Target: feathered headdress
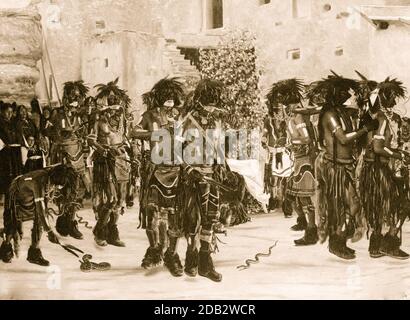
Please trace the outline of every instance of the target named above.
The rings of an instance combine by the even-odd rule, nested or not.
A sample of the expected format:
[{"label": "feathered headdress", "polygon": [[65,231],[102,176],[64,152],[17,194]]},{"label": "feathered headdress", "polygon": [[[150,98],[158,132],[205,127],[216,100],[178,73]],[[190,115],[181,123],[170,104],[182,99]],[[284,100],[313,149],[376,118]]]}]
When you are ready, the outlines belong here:
[{"label": "feathered headdress", "polygon": [[278,104],[281,104],[287,106],[293,104],[300,103],[303,98],[303,94],[305,86],[301,80],[295,78],[283,80],[273,84],[271,88],[266,97],[270,106],[272,107]]},{"label": "feathered headdress", "polygon": [[376,81],[371,80],[367,79],[364,75],[359,72],[355,70],[356,74],[360,77],[359,86],[357,94],[357,101],[359,108],[365,108],[367,105],[369,101],[371,93],[377,88],[378,84]]},{"label": "feathered headdress", "polygon": [[396,103],[396,99],[405,98],[407,91],[402,82],[396,79],[391,79],[388,76],[384,81],[379,83],[376,90],[377,90],[378,100],[374,103],[377,104],[377,101],[385,108],[390,108],[394,107]]},{"label": "feathered headdress", "polygon": [[70,99],[69,97],[76,91],[78,91],[78,96],[79,100],[83,101],[86,97],[87,93],[89,92],[89,88],[85,85],[83,80],[80,80],[76,81],[69,81],[64,83],[63,92],[63,104],[64,104],[68,103]]},{"label": "feathered headdress", "polygon": [[131,99],[130,98],[125,90],[119,88],[118,83],[119,79],[118,77],[113,81],[111,81],[106,84],[98,84],[93,88],[97,88],[97,94],[95,98],[98,99],[106,99],[110,96],[114,98],[115,102],[115,104],[122,105],[127,108],[129,107],[131,103]]},{"label": "feathered headdress", "polygon": [[351,95],[349,92],[351,89],[358,93],[359,87],[359,82],[353,79],[345,78],[337,74],[331,70],[332,74],[328,76],[328,77],[318,81],[314,82],[310,85],[308,90],[306,96],[309,100],[309,103],[313,105],[337,107],[343,105],[344,103]]},{"label": "feathered headdress", "polygon": [[150,91],[142,95],[143,103],[147,106],[148,110],[154,108],[158,107],[162,107],[167,100],[174,100],[174,105],[176,106],[180,105],[184,93],[183,89],[183,85],[178,78],[175,77],[171,78],[164,78],[157,82]]},{"label": "feathered headdress", "polygon": [[143,104],[147,106],[147,110],[150,110],[154,108],[154,101],[153,96],[150,91],[143,94],[142,93],[142,98]]},{"label": "feathered headdress", "polygon": [[199,103],[205,106],[211,104],[215,104],[219,105],[221,101],[222,94],[224,86],[222,82],[215,80],[206,78],[199,81],[194,91],[193,97],[194,103]]}]

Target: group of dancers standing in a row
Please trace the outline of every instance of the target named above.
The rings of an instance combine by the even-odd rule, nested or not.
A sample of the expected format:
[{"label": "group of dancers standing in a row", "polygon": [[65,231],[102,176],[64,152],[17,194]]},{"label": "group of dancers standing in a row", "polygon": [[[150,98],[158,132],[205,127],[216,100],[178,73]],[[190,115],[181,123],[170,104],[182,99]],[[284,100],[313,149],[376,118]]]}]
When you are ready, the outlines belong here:
[{"label": "group of dancers standing in a row", "polygon": [[[333,73],[326,78],[306,86],[296,79],[287,80],[274,84],[268,96],[270,114],[265,123],[266,145],[271,151],[268,173],[282,167],[284,150],[291,150],[292,174],[287,178],[266,174],[265,186],[272,196],[269,203],[271,209],[281,205],[286,216],[290,216],[293,210],[298,214],[297,223],[291,228],[296,231],[304,230],[304,236],[294,242],[299,246],[315,244],[319,241],[323,243],[329,237],[329,252],[343,259],[355,259],[355,251],[347,245],[347,241],[358,242],[366,233],[369,237],[369,255],[373,258],[388,256],[398,259],[406,259],[410,256],[400,248],[402,243],[401,232],[403,224],[410,213],[408,167],[410,159],[407,149],[408,143],[401,134],[401,128],[407,122],[394,112],[398,100],[405,98],[406,90],[400,81],[388,78],[380,83],[370,80],[357,72],[361,80],[347,79]],[[303,102],[310,105],[306,108],[301,107]]]},{"label": "group of dancers standing in a row", "polygon": [[[226,162],[209,162],[207,152],[218,153],[217,146],[206,135],[208,129],[223,128],[225,88],[221,82],[211,79],[201,79],[194,90],[187,94],[182,83],[177,78],[164,78],[142,97],[147,109],[139,123],[134,126],[130,111],[130,100],[126,92],[118,87],[118,79],[105,85],[97,85],[96,97],[87,97],[88,88],[80,81],[66,83],[61,107],[50,110],[43,130],[35,139],[41,157],[47,156],[46,165],[23,167],[22,150],[31,138],[23,126],[16,126],[12,119],[13,110],[10,104],[2,102],[0,116],[0,193],[5,193],[4,214],[4,239],[0,249],[2,262],[10,262],[19,249],[23,221],[34,220],[27,261],[47,267],[50,263],[43,257],[39,245],[43,229],[52,243],[60,243],[48,220],[54,203],[59,208],[56,229],[60,235],[83,239],[76,220],[84,198],[91,196],[97,223],[93,229],[95,243],[100,246],[126,246],[120,238],[117,224],[128,203],[132,203],[137,180],[140,180],[139,207],[141,228],[145,229],[149,244],[141,266],[148,269],[163,263],[173,276],[203,276],[217,282],[222,281],[222,275],[216,271],[211,256],[216,247],[216,234],[226,232],[225,228],[240,209],[243,198],[244,181],[240,174],[231,171]],[[334,73],[307,86],[297,79],[282,80],[274,84],[266,97],[269,113],[265,120],[262,143],[271,153],[265,176],[265,188],[271,195],[270,206],[275,207],[278,201],[283,203],[285,216],[294,210],[298,216],[294,230],[304,230],[304,236],[294,242],[299,246],[312,245],[329,238],[329,251],[343,259],[355,259],[355,251],[347,246],[347,240],[359,241],[367,230],[370,235],[369,253],[374,259],[385,255],[404,260],[410,256],[401,250],[401,228],[407,216],[408,182],[407,166],[410,158],[398,136],[397,123],[403,121],[392,112],[398,98],[404,98],[405,90],[401,82],[389,78],[379,84],[360,75],[360,80],[348,79]],[[178,150],[189,150],[189,130],[195,130],[209,148],[202,148],[202,162],[191,164],[183,154],[178,160]],[[172,135],[172,160],[161,163],[152,160],[163,156],[156,133],[163,129]],[[272,175],[272,167],[281,162],[285,149],[292,157],[292,174],[284,180]],[[186,238],[186,253],[184,267],[176,250],[180,238]]]}]

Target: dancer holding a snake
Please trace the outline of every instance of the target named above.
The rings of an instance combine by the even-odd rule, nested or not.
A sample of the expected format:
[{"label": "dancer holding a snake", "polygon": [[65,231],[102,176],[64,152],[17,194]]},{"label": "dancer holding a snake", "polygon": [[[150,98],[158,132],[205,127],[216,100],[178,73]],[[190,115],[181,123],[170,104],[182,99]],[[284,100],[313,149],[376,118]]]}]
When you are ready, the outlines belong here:
[{"label": "dancer holding a snake", "polygon": [[119,218],[124,212],[126,205],[127,185],[129,180],[130,170],[129,154],[127,152],[127,143],[126,139],[127,129],[127,110],[130,100],[126,92],[118,87],[118,78],[114,81],[110,82],[106,85],[97,85],[98,91],[96,98],[105,105],[100,111],[100,117],[96,122],[94,128],[88,138],[89,145],[96,149],[93,155],[93,206],[97,213],[97,223],[93,231],[95,242],[100,246],[105,246],[109,244],[120,247],[124,247],[125,243],[120,240],[119,231],[117,225]]},{"label": "dancer holding a snake", "polygon": [[[4,221],[6,238],[3,242],[0,248],[0,256],[3,262],[10,263],[15,253],[17,256],[19,252],[19,242],[23,235],[22,227],[22,223],[29,220],[34,220],[31,235],[31,245],[28,251],[27,260],[31,263],[37,264],[43,266],[48,266],[49,262],[43,257],[39,246],[43,228],[47,232],[49,240],[53,243],[59,243],[57,238],[50,226],[47,215],[47,203],[52,200],[53,194],[59,194],[59,197],[64,197],[66,201],[74,201],[77,175],[74,169],[65,165],[59,165],[34,171],[20,176],[13,180],[9,189],[9,196],[6,205],[10,213],[6,216]],[[14,251],[12,242],[14,242]]]}]

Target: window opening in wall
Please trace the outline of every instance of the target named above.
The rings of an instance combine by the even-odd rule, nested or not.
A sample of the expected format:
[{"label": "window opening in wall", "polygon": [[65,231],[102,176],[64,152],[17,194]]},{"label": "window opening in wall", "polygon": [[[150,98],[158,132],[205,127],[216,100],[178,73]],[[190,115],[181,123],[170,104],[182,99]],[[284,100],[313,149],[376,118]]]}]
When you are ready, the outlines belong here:
[{"label": "window opening in wall", "polygon": [[213,0],[213,28],[219,28],[223,27],[223,0]]},{"label": "window opening in wall", "polygon": [[103,20],[98,20],[100,21],[96,21],[95,24],[97,29],[104,29],[105,27],[105,21]]},{"label": "window opening in wall", "polygon": [[205,14],[206,28],[209,29],[213,29],[222,28],[223,26],[223,0],[204,0],[205,2]]},{"label": "window opening in wall", "polygon": [[343,56],[344,52],[344,50],[342,46],[337,46],[339,47],[336,47],[334,54],[335,52],[335,56]]},{"label": "window opening in wall", "polygon": [[259,0],[259,5],[269,4],[271,1],[269,0]]},{"label": "window opening in wall", "polygon": [[323,5],[323,11],[325,12],[327,12],[331,11],[332,7],[330,4],[327,4]]},{"label": "window opening in wall", "polygon": [[104,62],[105,66],[105,68],[108,68],[109,64],[108,58],[105,58]]},{"label": "window opening in wall", "polygon": [[311,11],[311,0],[291,0],[292,2],[292,14],[293,18],[303,18],[310,17]]},{"label": "window opening in wall", "polygon": [[301,54],[300,49],[291,49],[293,50],[288,50],[287,53],[287,59],[292,60],[299,60],[301,58]]}]

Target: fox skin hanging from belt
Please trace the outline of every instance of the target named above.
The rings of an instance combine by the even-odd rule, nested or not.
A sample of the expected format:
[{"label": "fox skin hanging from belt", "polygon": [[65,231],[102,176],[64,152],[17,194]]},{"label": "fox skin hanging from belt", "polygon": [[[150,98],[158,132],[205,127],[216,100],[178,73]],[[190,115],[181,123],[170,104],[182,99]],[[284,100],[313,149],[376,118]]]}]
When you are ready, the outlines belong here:
[{"label": "fox skin hanging from belt", "polygon": [[317,182],[317,198],[319,217],[319,233],[320,239],[323,243],[329,234],[329,252],[343,259],[355,259],[355,251],[346,245],[347,239],[353,238],[357,240],[362,236],[364,227],[362,222],[359,198],[356,191],[355,176],[354,141],[377,127],[377,122],[367,121],[362,129],[353,131],[353,125],[344,105],[347,100],[359,91],[359,84],[356,80],[344,78],[333,72],[328,77],[312,84],[308,91],[307,96],[310,101],[320,105],[322,109],[319,118],[319,142],[324,151],[317,157],[315,170]]},{"label": "fox skin hanging from belt", "polygon": [[[178,198],[180,194],[180,165],[175,162],[174,153],[174,125],[178,119],[183,95],[183,89],[182,84],[178,78],[163,78],[155,84],[151,90],[141,96],[148,110],[142,115],[142,119],[138,126],[131,133],[131,138],[149,142],[150,156],[145,156],[141,174],[142,180],[140,203],[140,222],[143,229],[145,229],[149,245],[141,264],[142,268],[149,269],[163,261],[173,276],[180,276],[183,272],[179,257],[176,251],[177,240],[183,236],[183,221]],[[161,132],[166,132],[170,139],[168,144],[164,141],[160,141],[166,150],[162,151],[155,136]]]},{"label": "fox skin hanging from belt", "polygon": [[117,225],[120,215],[124,214],[126,206],[127,187],[130,176],[131,167],[130,162],[130,156],[127,151],[129,149],[126,140],[127,126],[126,115],[130,100],[125,91],[118,87],[118,78],[105,85],[101,84],[96,86],[99,90],[96,99],[104,106],[100,111],[99,119],[96,122],[94,128],[88,138],[89,145],[96,149],[93,155],[93,205],[97,218],[97,223],[93,231],[95,242],[100,246],[105,246],[109,244],[120,247],[124,247],[125,243],[120,240],[119,231]]},{"label": "fox skin hanging from belt", "polygon": [[[376,89],[368,94],[368,112],[366,116],[377,120],[379,124],[378,129],[367,135],[364,146],[364,159],[361,171],[359,187],[363,209],[371,233],[368,251],[371,258],[378,258],[386,255],[398,259],[406,259],[410,256],[400,248],[401,242],[401,228],[407,216],[407,207],[403,211],[401,207],[407,205],[408,194],[403,194],[407,188],[399,185],[394,173],[395,168],[400,160],[407,166],[410,161],[410,157],[393,146],[393,142],[397,139],[398,132],[392,125],[393,116],[392,109],[395,105],[398,98],[404,98],[405,90],[400,81],[387,79],[378,84]],[[388,227],[388,232],[383,235],[383,227]]]},{"label": "fox skin hanging from belt", "polygon": [[64,236],[71,236],[77,239],[82,239],[83,235],[78,228],[78,223],[75,217],[86,191],[90,192],[91,188],[91,181],[86,169],[83,145],[86,131],[81,119],[79,112],[84,103],[86,95],[89,89],[84,85],[83,81],[69,81],[64,84],[63,105],[59,108],[53,110],[50,121],[53,125],[53,132],[54,140],[50,152],[51,164],[62,163],[66,163],[73,167],[76,171],[78,176],[77,187],[74,192],[76,193],[76,203],[65,203],[65,199],[61,199],[62,203],[58,206],[65,209],[57,219],[56,228],[59,233]]}]

